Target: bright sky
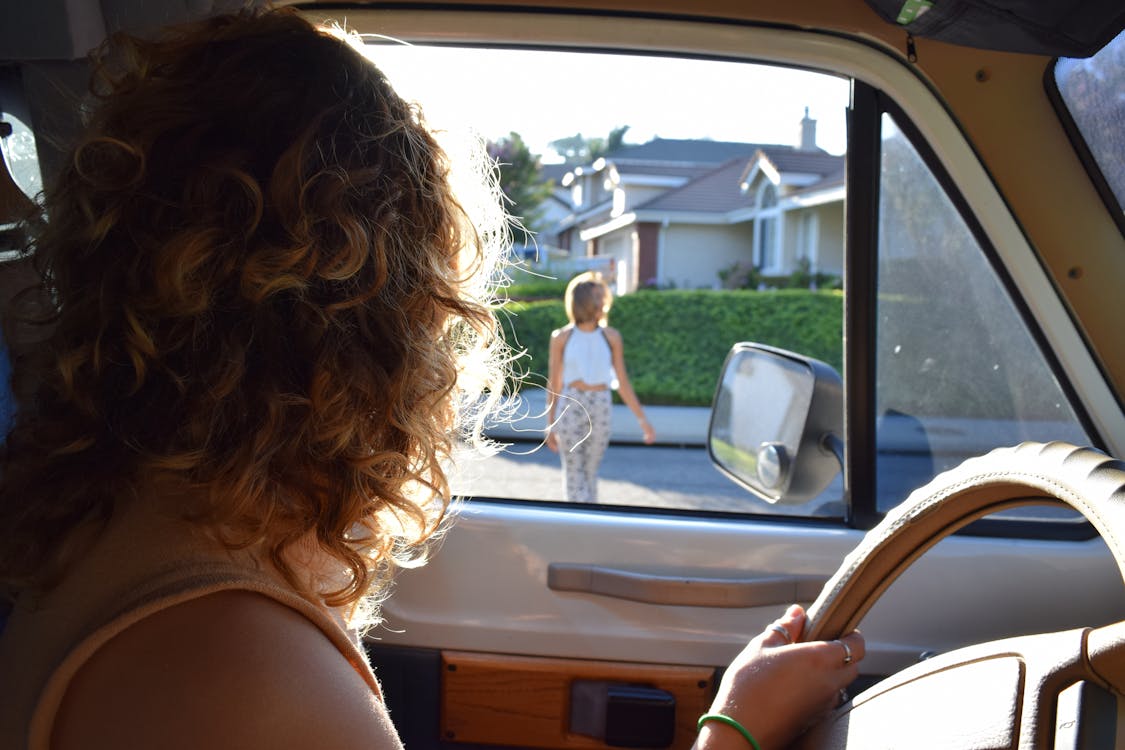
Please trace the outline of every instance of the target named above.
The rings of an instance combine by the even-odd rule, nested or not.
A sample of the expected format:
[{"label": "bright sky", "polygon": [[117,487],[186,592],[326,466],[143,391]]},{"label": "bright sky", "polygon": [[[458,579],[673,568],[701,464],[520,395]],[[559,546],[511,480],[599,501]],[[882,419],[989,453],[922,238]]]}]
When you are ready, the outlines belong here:
[{"label": "bright sky", "polygon": [[834,155],[845,152],[845,114],[850,89],[844,79],[821,74],[740,63],[606,54],[369,45],[370,55],[404,97],[420,103],[433,126],[452,129],[468,126],[492,140],[518,131],[534,152],[551,161],[548,142],[580,132],[587,137],[605,137],[614,127],[629,125],[626,143],[644,143],[654,137],[691,138],[797,145],[805,106],[817,124],[817,144]]}]

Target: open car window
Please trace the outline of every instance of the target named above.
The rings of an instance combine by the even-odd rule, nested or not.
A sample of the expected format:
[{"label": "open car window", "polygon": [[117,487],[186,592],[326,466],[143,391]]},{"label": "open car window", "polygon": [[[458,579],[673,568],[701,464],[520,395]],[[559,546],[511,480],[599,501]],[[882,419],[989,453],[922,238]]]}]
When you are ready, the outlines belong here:
[{"label": "open car window", "polygon": [[[514,424],[493,434],[510,445],[492,459],[460,461],[454,492],[480,497],[557,501],[565,499],[559,456],[543,447],[548,344],[551,331],[568,323],[561,300],[566,282],[579,271],[598,270],[610,280],[616,298],[608,322],[622,333],[629,379],[657,429],[657,445],[642,446],[637,421],[619,402],[615,412],[611,443],[599,474],[599,503],[675,510],[810,514],[810,508],[779,510],[756,501],[711,466],[705,448],[709,411],[725,356],[735,342],[751,339],[806,350],[842,368],[844,156],[850,82],[844,77],[791,68],[679,57],[536,50],[406,46],[382,43],[370,45],[370,54],[407,98],[418,100],[431,123],[441,130],[476,130],[501,164],[501,183],[529,236],[514,227],[513,279],[503,323],[514,348],[528,352],[515,366],[525,371]],[[830,513],[841,516],[842,480]]]},{"label": "open car window", "polygon": [[[754,341],[816,358],[843,375],[847,114],[853,81],[827,73],[733,61],[592,52],[411,46],[378,41],[369,52],[407,98],[418,100],[432,124],[451,135],[471,131],[488,140],[516,216],[513,279],[504,325],[511,344],[525,354],[514,423],[494,430],[504,449],[489,459],[460,459],[453,486],[455,494],[520,501],[565,502],[559,457],[543,445],[548,342],[551,330],[566,324],[561,291],[572,274],[594,268],[610,277],[617,298],[608,322],[623,333],[629,377],[654,422],[678,409],[687,429],[659,434],[657,445],[642,446],[633,416],[618,405],[611,444],[599,473],[600,504],[692,512],[814,517],[842,522],[849,514],[843,471],[817,498],[799,505],[775,504],[756,498],[714,470],[704,448],[709,410],[726,353],[738,341]],[[863,500],[882,513],[944,469],[997,446],[1034,438],[1092,442],[1005,275],[959,211],[955,190],[936,175],[889,115],[882,120],[878,241],[878,325],[866,346],[875,349],[875,497]]]}]

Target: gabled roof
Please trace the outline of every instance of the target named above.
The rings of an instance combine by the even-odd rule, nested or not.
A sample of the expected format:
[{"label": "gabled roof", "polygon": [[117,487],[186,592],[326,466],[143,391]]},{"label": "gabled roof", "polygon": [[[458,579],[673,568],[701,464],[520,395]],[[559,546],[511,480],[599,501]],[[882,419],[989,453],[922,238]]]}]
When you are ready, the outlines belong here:
[{"label": "gabled roof", "polygon": [[839,175],[839,184],[843,184],[845,158],[818,151],[782,150],[763,149],[756,153],[753,158],[746,163],[745,168],[739,179],[740,189],[744,192],[748,192],[761,176],[774,183],[787,185],[791,194],[795,192],[808,192],[810,188],[822,189],[832,184],[826,181],[826,177]]},{"label": "gabled roof", "polygon": [[841,164],[838,168],[825,175],[818,181],[810,185],[801,188],[790,193],[791,196],[806,194],[824,190],[835,187],[841,187],[845,185],[846,175],[846,170],[845,166]]},{"label": "gabled roof", "polygon": [[819,149],[815,151],[803,151],[788,147],[763,147],[762,151],[780,172],[790,172],[825,175],[840,168],[844,157],[831,155]]},{"label": "gabled roof", "polygon": [[669,190],[638,206],[634,210],[679,211],[693,211],[721,213],[754,205],[756,194],[742,191],[740,186],[759,158],[766,158],[781,172],[794,172],[821,176],[807,186],[803,186],[798,192],[810,192],[844,184],[844,157],[834,156],[822,151],[804,152],[788,147],[765,147],[755,152],[755,159],[740,157],[732,159],[677,188]]},{"label": "gabled roof", "polygon": [[639,162],[663,162],[697,164],[719,164],[736,157],[748,157],[764,146],[760,144],[692,139],[672,139],[656,138],[644,144],[623,146],[605,155],[605,159],[617,165]]},{"label": "gabled roof", "polygon": [[738,208],[746,207],[753,204],[754,196],[743,194],[739,187],[739,181],[748,161],[745,157],[738,157],[731,160],[680,187],[667,191],[638,206],[634,210],[678,211],[701,211],[723,213]]},{"label": "gabled roof", "polygon": [[631,163],[627,162],[620,164],[615,161],[611,163],[619,174],[637,176],[644,175],[678,177],[689,179],[702,175],[714,168],[714,164],[708,163],[696,164],[654,163]]},{"label": "gabled roof", "polygon": [[562,163],[553,163],[549,164],[541,164],[539,170],[543,182],[551,182],[557,185],[561,185],[562,179],[567,173],[573,169],[573,166]]}]

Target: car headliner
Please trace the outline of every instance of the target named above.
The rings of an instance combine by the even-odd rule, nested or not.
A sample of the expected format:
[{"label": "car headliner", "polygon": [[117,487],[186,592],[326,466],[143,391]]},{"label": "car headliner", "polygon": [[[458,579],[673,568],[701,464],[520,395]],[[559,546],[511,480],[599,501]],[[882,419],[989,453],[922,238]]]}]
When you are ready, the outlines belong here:
[{"label": "car headliner", "polygon": [[[1125,7],[1117,0],[994,0],[986,3],[970,0],[947,0],[932,4],[905,27],[896,23],[905,4],[900,0],[863,0],[872,11],[871,26],[898,33],[907,28],[913,36],[978,48],[1051,56],[1090,56],[1125,28]],[[5,9],[6,22],[0,30],[0,60],[79,59],[109,33],[122,30],[140,31],[244,6],[236,0],[193,2],[186,0],[109,0],[78,2],[71,0],[41,0],[35,3],[17,3]],[[592,3],[570,0],[519,4],[502,0],[488,6],[518,9],[559,7],[575,10],[603,11],[612,10],[719,17],[803,16],[787,3],[762,2],[751,5],[729,2],[678,2],[674,0],[621,1]],[[349,8],[385,8],[453,6],[482,8],[480,3],[454,1],[445,3],[315,2],[291,3],[304,8],[343,13]],[[850,27],[858,16],[853,3],[836,1],[832,3],[804,2],[825,27],[846,19]],[[826,14],[829,5],[845,6]]]}]

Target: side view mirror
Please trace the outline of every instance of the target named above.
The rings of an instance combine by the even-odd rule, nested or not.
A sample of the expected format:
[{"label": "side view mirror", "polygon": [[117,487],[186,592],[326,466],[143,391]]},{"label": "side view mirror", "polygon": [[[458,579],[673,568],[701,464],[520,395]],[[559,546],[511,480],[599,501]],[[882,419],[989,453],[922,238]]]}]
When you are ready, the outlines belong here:
[{"label": "side view mirror", "polygon": [[750,343],[736,344],[727,357],[713,403],[707,446],[712,460],[724,474],[769,503],[800,505],[823,493],[843,466],[843,381],[833,368],[818,360],[765,345]]}]

